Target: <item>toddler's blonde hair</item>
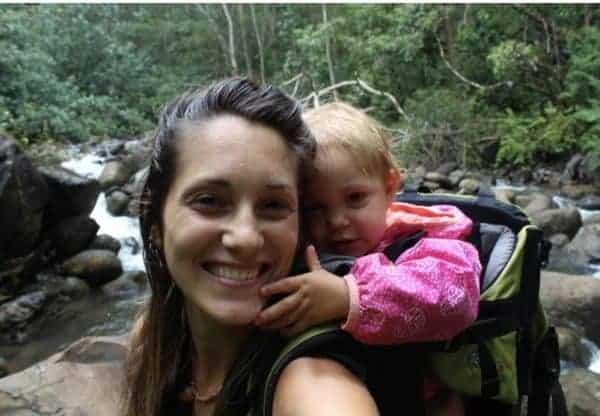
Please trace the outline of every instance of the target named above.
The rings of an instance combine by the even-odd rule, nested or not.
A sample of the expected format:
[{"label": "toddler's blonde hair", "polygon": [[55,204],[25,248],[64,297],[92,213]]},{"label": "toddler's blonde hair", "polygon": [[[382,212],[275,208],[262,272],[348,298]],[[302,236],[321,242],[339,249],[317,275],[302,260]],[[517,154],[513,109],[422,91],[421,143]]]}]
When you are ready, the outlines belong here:
[{"label": "toddler's blonde hair", "polygon": [[385,182],[390,175],[390,170],[396,173],[399,179],[399,187],[403,186],[403,172],[398,165],[392,152],[391,143],[391,135],[375,120],[364,112],[347,103],[338,101],[326,104],[306,112],[304,116],[305,121],[317,142],[317,155],[339,150],[348,152],[357,164],[357,168],[364,174],[370,176],[380,175]]}]

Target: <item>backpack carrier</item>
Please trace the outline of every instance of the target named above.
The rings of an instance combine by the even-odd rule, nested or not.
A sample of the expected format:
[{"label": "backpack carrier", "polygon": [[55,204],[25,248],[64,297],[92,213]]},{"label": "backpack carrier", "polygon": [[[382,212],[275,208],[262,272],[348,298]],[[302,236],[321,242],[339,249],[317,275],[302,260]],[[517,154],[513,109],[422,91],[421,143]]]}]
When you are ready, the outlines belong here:
[{"label": "backpack carrier", "polygon": [[[458,336],[444,343],[411,344],[414,349],[408,354],[414,363],[418,362],[416,351],[426,352],[429,367],[445,384],[465,397],[467,415],[486,412],[486,416],[526,414],[532,416],[567,415],[565,399],[558,380],[560,367],[557,337],[554,328],[549,326],[539,299],[540,269],[547,261],[550,244],[543,239],[542,231],[532,224],[519,207],[497,201],[490,191],[483,189],[475,196],[417,193],[415,189],[405,189],[404,193],[397,195],[396,201],[421,205],[455,205],[475,222],[469,241],[478,249],[482,265],[479,311],[476,321]],[[275,386],[282,369],[294,359],[301,356],[314,356],[325,350],[329,357],[338,358],[331,353],[339,346],[342,356],[360,355],[362,360],[367,362],[366,371],[387,372],[406,369],[406,360],[399,366],[395,361],[407,356],[407,346],[380,347],[366,346],[354,340],[337,325],[325,325],[311,329],[291,340],[282,351],[272,367],[266,382],[261,405],[262,415],[270,415]],[[383,416],[395,414],[406,408],[393,397],[393,391],[378,391],[389,389],[389,378],[384,385],[372,382],[377,373],[366,382],[377,403]],[[344,275],[349,271],[354,260],[350,256],[321,256],[321,265],[333,274]],[[417,242],[423,232],[390,245],[384,252],[392,261]],[[370,367],[377,356],[389,361],[387,365]],[[403,373],[396,373],[396,380],[402,378]],[[407,387],[396,384],[395,388]]]}]

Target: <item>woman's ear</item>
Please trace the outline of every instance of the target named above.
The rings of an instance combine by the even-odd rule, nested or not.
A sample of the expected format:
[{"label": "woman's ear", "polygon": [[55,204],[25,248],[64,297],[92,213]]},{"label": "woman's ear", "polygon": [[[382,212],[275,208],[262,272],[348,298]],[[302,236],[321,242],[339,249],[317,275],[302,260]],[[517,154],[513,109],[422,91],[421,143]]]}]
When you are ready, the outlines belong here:
[{"label": "woman's ear", "polygon": [[401,178],[399,172],[394,169],[390,169],[387,174],[385,182],[385,191],[388,198],[391,203],[394,199],[400,183]]}]

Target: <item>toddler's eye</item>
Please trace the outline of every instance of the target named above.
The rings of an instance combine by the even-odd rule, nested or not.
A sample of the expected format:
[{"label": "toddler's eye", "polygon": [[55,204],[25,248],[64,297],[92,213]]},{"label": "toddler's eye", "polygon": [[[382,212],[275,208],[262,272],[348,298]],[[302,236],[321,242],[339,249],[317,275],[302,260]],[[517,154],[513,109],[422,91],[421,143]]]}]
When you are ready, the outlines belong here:
[{"label": "toddler's eye", "polygon": [[356,207],[361,206],[365,201],[369,193],[361,191],[356,191],[358,192],[352,192],[348,195],[346,199],[348,204],[352,207]]}]

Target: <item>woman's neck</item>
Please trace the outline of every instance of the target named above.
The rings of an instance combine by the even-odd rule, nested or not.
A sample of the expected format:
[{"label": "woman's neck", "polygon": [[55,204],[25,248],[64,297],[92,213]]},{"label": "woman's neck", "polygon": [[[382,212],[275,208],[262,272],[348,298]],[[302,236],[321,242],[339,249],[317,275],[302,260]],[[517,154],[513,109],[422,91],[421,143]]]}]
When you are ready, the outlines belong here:
[{"label": "woman's neck", "polygon": [[194,376],[193,381],[196,391],[201,395],[214,392],[222,387],[225,378],[239,352],[241,347],[251,333],[251,328],[246,326],[242,327],[229,326],[216,321],[197,309],[192,303],[186,301],[185,308],[195,351],[194,364]]}]

